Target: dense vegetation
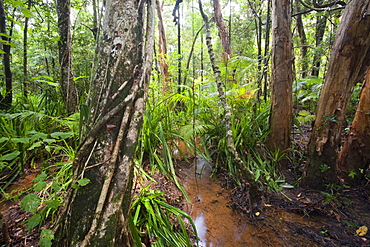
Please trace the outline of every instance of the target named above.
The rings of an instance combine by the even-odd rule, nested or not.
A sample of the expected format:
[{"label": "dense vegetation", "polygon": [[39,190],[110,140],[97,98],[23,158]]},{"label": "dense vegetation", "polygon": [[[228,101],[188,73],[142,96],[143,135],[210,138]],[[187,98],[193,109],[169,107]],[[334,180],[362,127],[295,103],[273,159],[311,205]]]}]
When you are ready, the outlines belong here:
[{"label": "dense vegetation", "polygon": [[[305,156],[305,148],[298,142],[285,152],[269,150],[266,146],[266,139],[269,134],[270,98],[270,73],[271,12],[268,0],[241,2],[221,2],[233,53],[227,61],[222,58],[223,50],[221,42],[217,35],[219,31],[213,19],[210,20],[213,46],[220,70],[227,101],[231,109],[231,127],[236,149],[245,165],[236,164],[228,145],[224,106],[220,101],[204,37],[203,20],[197,10],[198,3],[192,0],[180,4],[180,18],[173,22],[172,11],[175,5],[173,1],[165,2],[162,12],[166,36],[157,35],[156,40],[166,40],[168,53],[156,46],[153,68],[143,125],[136,151],[135,175],[138,179],[151,173],[159,172],[171,179],[183,190],[176,177],[173,154],[180,142],[185,144],[192,155],[200,155],[213,164],[214,171],[225,171],[238,185],[250,170],[259,186],[276,192],[298,185]],[[58,43],[59,39],[56,7],[54,2],[31,1],[25,2],[11,0],[3,2],[6,24],[1,44],[10,46],[12,79],[12,104],[3,105],[0,114],[0,179],[2,200],[19,200],[22,209],[33,214],[27,221],[27,230],[38,229],[46,223],[50,228],[42,230],[39,245],[49,247],[54,236],[50,226],[55,222],[58,211],[63,205],[68,188],[78,188],[89,184],[89,179],[83,178],[72,184],[72,164],[80,143],[84,125],[89,117],[89,92],[96,44],[99,39],[96,35],[103,10],[102,3],[75,0],[71,2],[71,24],[73,80],[78,92],[78,111],[71,114],[67,109],[60,83],[60,63],[58,57]],[[344,6],[340,5],[329,8],[309,8],[298,1],[294,3],[292,25],[294,66],[293,97],[293,130],[295,135],[307,136],[315,114],[335,35]],[[144,187],[132,202],[131,228],[136,243],[140,242],[140,234],[146,231],[150,238],[159,236],[158,246],[191,246],[184,220],[192,221],[187,214],[167,204],[160,192]],[[345,128],[352,122],[359,97],[361,85],[357,84],[347,111]],[[31,186],[21,191],[11,191],[11,185],[22,177],[37,173]],[[282,161],[288,162],[297,179],[288,184],[280,165]],[[1,100],[9,94],[6,87],[5,75],[1,74]],[[209,16],[213,16],[213,9],[209,2],[203,2],[204,10]],[[162,231],[170,228],[173,219],[181,226],[173,232]],[[163,73],[163,63],[169,67],[167,73]]]}]

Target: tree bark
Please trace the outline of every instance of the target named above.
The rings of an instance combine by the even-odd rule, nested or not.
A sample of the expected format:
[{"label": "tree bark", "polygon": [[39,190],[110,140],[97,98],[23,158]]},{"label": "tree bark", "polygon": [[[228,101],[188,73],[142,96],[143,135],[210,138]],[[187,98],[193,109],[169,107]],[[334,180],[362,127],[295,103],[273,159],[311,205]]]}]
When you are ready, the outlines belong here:
[{"label": "tree bark", "polygon": [[280,153],[285,152],[290,146],[290,139],[292,120],[292,83],[293,79],[292,70],[292,36],[290,28],[291,24],[291,8],[289,0],[285,0],[281,1],[277,0],[272,0],[272,24],[273,36],[272,40],[273,44],[272,49],[272,63],[271,86],[271,102],[270,125],[271,132],[268,137],[267,145],[270,151],[274,152],[276,151]]},{"label": "tree bark", "polygon": [[12,74],[10,66],[10,44],[9,46],[10,39],[8,35],[6,33],[6,17],[3,2],[3,0],[0,0],[0,28],[1,38],[5,42],[1,42],[2,46],[2,50],[6,53],[3,54],[3,65],[5,80],[5,96],[1,94],[0,95],[0,110],[7,110],[11,108],[13,96],[12,98]]},{"label": "tree bark", "polygon": [[[301,58],[300,62],[301,66],[301,78],[303,78],[307,77],[308,69],[308,62],[306,57],[307,55],[308,47],[307,43],[307,39],[302,18],[302,15],[297,15],[296,18],[296,23],[298,34],[299,34],[301,50]],[[296,3],[296,12],[298,13],[301,11],[300,6],[299,0],[297,0]]]},{"label": "tree bark", "polygon": [[[353,184],[359,184],[362,182],[370,163],[370,68],[365,77],[360,96],[360,99],[355,116],[338,157],[338,168],[340,177],[346,182]],[[350,172],[354,172],[353,176],[349,176]]]},{"label": "tree bark", "polygon": [[337,32],[335,42],[330,56],[329,65],[325,80],[318,103],[315,122],[309,142],[308,147],[308,160],[306,169],[302,179],[302,186],[319,189],[323,189],[327,185],[337,181],[335,169],[338,153],[340,146],[342,130],[346,110],[354,85],[362,79],[365,73],[364,66],[369,67],[370,27],[370,16],[368,16],[370,5],[368,0],[353,0],[347,5]]},{"label": "tree bark", "polygon": [[162,12],[162,8],[161,5],[158,0],[156,0],[157,11],[158,17],[158,30],[159,34],[158,39],[159,54],[158,55],[160,63],[161,70],[161,74],[163,79],[164,86],[163,84],[163,92],[165,92],[168,90],[170,82],[171,82],[171,75],[169,71],[169,67],[167,63],[167,43],[166,34],[163,22]]},{"label": "tree bark", "polygon": [[132,177],[134,163],[133,158],[142,123],[152,61],[154,41],[154,6],[153,1],[148,1],[148,19],[145,24],[147,29],[145,44],[143,38],[144,32],[143,9],[144,5],[135,0],[118,1],[108,0],[106,4],[106,10],[102,32],[101,42],[99,46],[97,69],[93,80],[89,104],[91,111],[86,136],[78,151],[74,164],[74,185],[80,178],[87,178],[91,181],[87,186],[76,189],[71,188],[64,212],[57,224],[56,235],[54,246],[132,246],[132,241],[128,227],[128,217],[131,197]]},{"label": "tree bark", "polygon": [[60,83],[61,89],[65,103],[67,115],[78,111],[78,95],[72,71],[72,47],[71,49],[72,40],[70,26],[70,0],[57,0],[58,27],[60,39],[58,43],[59,54],[60,72]]},{"label": "tree bark", "polygon": [[316,19],[316,28],[315,37],[316,47],[313,60],[313,65],[311,73],[312,76],[316,76],[317,77],[319,76],[321,61],[322,52],[321,51],[320,46],[322,42],[324,36],[327,19],[327,16],[325,15],[323,16],[317,16]]},{"label": "tree bark", "polygon": [[232,53],[229,36],[226,26],[224,22],[221,10],[220,4],[218,0],[213,0],[213,4],[215,21],[219,31],[219,38],[220,36],[223,51],[222,58],[223,62],[227,63],[227,61],[231,58],[232,54]]}]

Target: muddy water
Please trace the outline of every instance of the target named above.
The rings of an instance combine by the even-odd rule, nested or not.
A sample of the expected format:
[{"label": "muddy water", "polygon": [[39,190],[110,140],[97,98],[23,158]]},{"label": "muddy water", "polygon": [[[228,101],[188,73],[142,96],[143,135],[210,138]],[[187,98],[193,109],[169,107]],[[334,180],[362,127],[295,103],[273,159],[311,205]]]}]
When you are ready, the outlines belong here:
[{"label": "muddy water", "polygon": [[[192,218],[196,226],[199,238],[199,246],[204,247],[241,247],[248,246],[252,247],[281,246],[288,246],[311,247],[318,246],[312,241],[310,236],[305,236],[296,229],[305,229],[320,228],[322,224],[318,224],[308,220],[297,214],[287,212],[284,210],[267,204],[264,212],[265,218],[258,219],[252,224],[248,221],[247,217],[231,209],[229,206],[231,191],[221,187],[217,181],[210,177],[210,168],[203,159],[198,158],[193,161],[193,165],[186,166],[182,166],[179,173],[184,187],[189,196],[191,203],[186,204],[185,210]],[[292,225],[297,227],[291,227]]]},{"label": "muddy water", "polygon": [[203,159],[197,158],[193,167],[183,169],[180,173],[185,175],[184,182],[184,186],[190,198],[191,203],[187,204],[185,211],[190,214],[196,226],[199,238],[199,246],[205,247],[232,246],[264,246],[263,241],[258,236],[258,229],[247,223],[247,218],[235,212],[228,206],[230,199],[230,191],[221,187],[214,179],[210,178],[210,169]]}]

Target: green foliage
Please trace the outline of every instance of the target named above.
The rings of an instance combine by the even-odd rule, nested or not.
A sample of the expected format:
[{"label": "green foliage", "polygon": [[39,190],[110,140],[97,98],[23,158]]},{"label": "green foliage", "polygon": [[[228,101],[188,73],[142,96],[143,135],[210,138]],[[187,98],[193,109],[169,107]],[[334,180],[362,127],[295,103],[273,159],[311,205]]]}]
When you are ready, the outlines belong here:
[{"label": "green foliage", "polygon": [[[72,163],[66,163],[64,164],[60,163],[58,167],[55,167],[56,164],[52,164],[55,169],[54,174],[48,175],[45,171],[40,173],[37,177],[32,180],[34,182],[31,193],[27,194],[21,201],[21,206],[24,211],[29,212],[34,214],[27,221],[27,231],[41,225],[43,221],[49,217],[53,220],[59,207],[63,205],[64,197],[67,188],[72,181]],[[84,186],[89,183],[88,179],[80,179],[84,181],[79,181],[79,186]]]},{"label": "green foliage", "polygon": [[141,239],[139,238],[149,237],[152,246],[157,246],[162,247],[166,246],[171,247],[175,247],[192,246],[189,237],[189,230],[186,228],[185,219],[191,224],[193,233],[196,235],[196,228],[190,216],[181,210],[166,203],[166,199],[162,196],[164,192],[150,190],[147,188],[143,188],[139,193],[139,195],[135,197],[131,207],[130,225],[130,229],[134,237],[136,247],[137,246],[141,246]]},{"label": "green foliage", "polygon": [[43,229],[41,232],[40,239],[39,243],[40,247],[51,247],[52,245],[52,240],[54,239],[54,235],[52,231],[48,229]]},{"label": "green foliage", "polygon": [[0,113],[0,133],[2,137],[0,139],[0,182],[6,183],[1,189],[5,189],[19,174],[24,172],[25,165],[28,164],[32,167],[36,165],[40,160],[44,160],[44,167],[49,158],[57,156],[63,157],[74,152],[73,150],[77,143],[78,133],[75,125],[77,120],[69,118],[61,118],[49,116],[43,113],[30,111],[23,111],[16,113]]},{"label": "green foliage", "polygon": [[296,117],[300,124],[301,125],[303,125],[311,122],[315,119],[315,115],[311,114],[309,111],[305,110],[300,110],[302,111],[299,111]]},{"label": "green foliage", "polygon": [[317,105],[320,92],[322,87],[323,81],[322,79],[312,76],[308,76],[308,77],[298,80],[294,83],[293,88],[294,97],[292,98],[295,100],[295,104],[299,106],[299,108],[304,110],[307,111],[313,111],[315,110]]}]

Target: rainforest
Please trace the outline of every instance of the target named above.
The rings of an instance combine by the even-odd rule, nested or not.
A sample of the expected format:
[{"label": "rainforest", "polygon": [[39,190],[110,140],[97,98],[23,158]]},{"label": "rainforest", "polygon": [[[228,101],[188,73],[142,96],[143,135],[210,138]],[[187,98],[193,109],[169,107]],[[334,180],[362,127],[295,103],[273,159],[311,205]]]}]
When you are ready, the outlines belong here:
[{"label": "rainforest", "polygon": [[55,0],[0,0],[0,246],[70,247],[97,246],[176,247],[197,246],[369,246],[370,208],[370,2],[366,0],[246,0],[197,0]]}]

